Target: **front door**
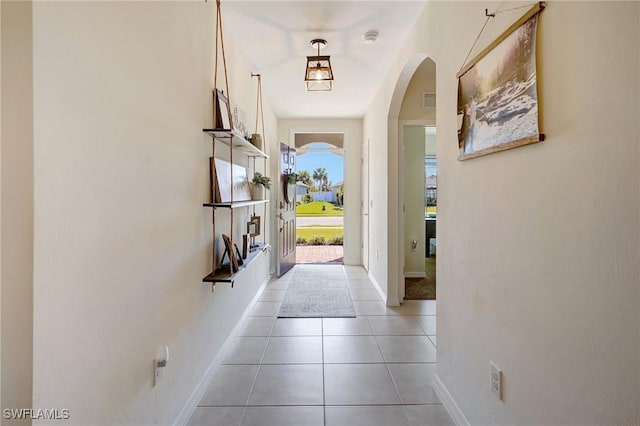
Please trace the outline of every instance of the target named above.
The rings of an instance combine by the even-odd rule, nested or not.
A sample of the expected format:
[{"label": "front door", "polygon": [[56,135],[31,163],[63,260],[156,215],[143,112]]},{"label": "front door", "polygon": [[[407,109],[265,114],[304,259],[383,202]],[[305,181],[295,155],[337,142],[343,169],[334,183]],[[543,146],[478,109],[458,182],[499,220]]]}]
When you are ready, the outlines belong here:
[{"label": "front door", "polygon": [[296,185],[289,183],[288,175],[295,172],[296,150],[281,142],[280,147],[280,165],[279,194],[277,203],[278,211],[279,245],[277,266],[278,264],[278,276],[282,276],[294,266],[296,261]]}]

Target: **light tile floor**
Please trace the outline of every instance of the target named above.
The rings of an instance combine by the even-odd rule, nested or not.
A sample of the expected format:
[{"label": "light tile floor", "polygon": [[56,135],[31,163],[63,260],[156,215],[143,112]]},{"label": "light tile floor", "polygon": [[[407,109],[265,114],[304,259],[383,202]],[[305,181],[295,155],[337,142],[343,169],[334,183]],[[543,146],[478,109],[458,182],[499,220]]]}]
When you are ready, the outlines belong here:
[{"label": "light tile floor", "polygon": [[[399,308],[386,308],[363,268],[339,265],[299,265],[281,279],[273,279],[264,290],[225,355],[223,363],[204,394],[188,425],[227,426],[441,426],[454,424],[433,390],[436,356],[436,301],[407,301]],[[305,280],[314,279],[322,286],[324,277],[346,281],[352,295],[357,318],[278,319],[277,314],[288,285],[296,276]]]}]

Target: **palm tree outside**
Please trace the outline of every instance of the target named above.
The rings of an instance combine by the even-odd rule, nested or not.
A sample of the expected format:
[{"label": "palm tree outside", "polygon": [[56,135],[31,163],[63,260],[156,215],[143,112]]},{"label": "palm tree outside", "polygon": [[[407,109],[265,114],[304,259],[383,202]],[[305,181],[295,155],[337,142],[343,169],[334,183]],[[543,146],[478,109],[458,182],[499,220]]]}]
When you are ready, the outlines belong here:
[{"label": "palm tree outside", "polygon": [[312,177],[314,181],[318,182],[318,188],[320,189],[321,195],[322,200],[324,200],[324,194],[323,192],[325,188],[325,185],[328,179],[328,174],[325,168],[318,168],[313,171]]}]

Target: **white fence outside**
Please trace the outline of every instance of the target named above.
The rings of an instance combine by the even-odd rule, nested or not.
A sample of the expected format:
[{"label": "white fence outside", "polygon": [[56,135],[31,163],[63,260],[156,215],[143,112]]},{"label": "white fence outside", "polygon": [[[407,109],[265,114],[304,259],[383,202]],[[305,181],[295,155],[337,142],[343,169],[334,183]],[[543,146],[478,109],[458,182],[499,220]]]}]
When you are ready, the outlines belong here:
[{"label": "white fence outside", "polygon": [[337,202],[337,196],[335,191],[315,191],[310,193],[313,197],[314,202],[315,201],[322,201],[329,202],[334,203],[332,202]]}]

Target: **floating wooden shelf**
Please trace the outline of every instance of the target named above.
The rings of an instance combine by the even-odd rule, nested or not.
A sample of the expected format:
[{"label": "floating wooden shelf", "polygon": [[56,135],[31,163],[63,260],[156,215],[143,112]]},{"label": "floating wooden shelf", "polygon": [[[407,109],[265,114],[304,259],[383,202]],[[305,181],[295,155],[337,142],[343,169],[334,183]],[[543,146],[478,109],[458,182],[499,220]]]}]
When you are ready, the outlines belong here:
[{"label": "floating wooden shelf", "polygon": [[271,245],[267,243],[265,244],[258,244],[258,248],[253,251],[248,253],[247,259],[243,259],[244,263],[236,273],[232,274],[230,272],[229,263],[224,263],[221,268],[218,272],[215,271],[203,278],[203,282],[212,282],[210,283],[224,282],[233,284],[235,280],[246,268],[249,265],[262,253],[266,251]]},{"label": "floating wooden shelf", "polygon": [[257,205],[264,204],[269,202],[269,200],[249,200],[245,201],[241,201],[230,203],[204,203],[203,205],[204,207],[221,208],[233,209]]},{"label": "floating wooden shelf", "polygon": [[239,133],[235,131],[227,129],[203,129],[203,131],[223,143],[235,149],[237,149],[241,152],[250,157],[270,158],[267,154],[253,145]]}]

